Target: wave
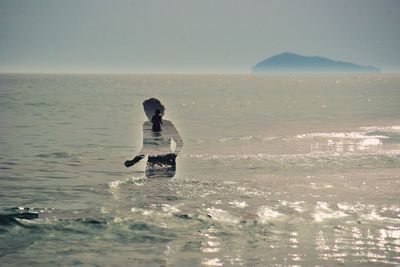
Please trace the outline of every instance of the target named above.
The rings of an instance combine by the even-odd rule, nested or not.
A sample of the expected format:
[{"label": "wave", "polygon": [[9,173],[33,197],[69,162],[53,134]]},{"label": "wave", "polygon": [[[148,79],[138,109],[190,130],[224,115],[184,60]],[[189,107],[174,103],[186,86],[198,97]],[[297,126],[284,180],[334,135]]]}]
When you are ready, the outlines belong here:
[{"label": "wave", "polygon": [[333,150],[338,153],[349,152],[361,152],[369,150],[375,150],[373,151],[381,150],[388,151],[399,148],[397,144],[400,144],[400,126],[388,126],[384,127],[373,126],[369,127],[360,127],[364,131],[356,132],[319,132],[302,134],[296,135],[296,138],[302,140],[310,140],[312,150]]},{"label": "wave", "polygon": [[371,135],[367,134],[370,132],[318,132],[314,133],[308,133],[304,134],[296,135],[296,138],[302,139],[309,138],[314,138],[318,137],[327,138],[331,138],[350,139],[372,139],[370,138],[378,139],[382,139],[389,138],[388,136],[382,135]]},{"label": "wave", "polygon": [[[206,160],[246,160],[250,159],[259,160],[265,160],[311,158],[331,157],[332,158],[342,157],[373,156],[388,156],[399,155],[400,151],[400,126],[386,126],[384,127],[372,126],[370,127],[360,127],[361,131],[341,132],[316,132],[306,133],[288,136],[268,136],[266,137],[260,136],[225,137],[218,140],[209,140],[207,145],[203,145],[205,153],[180,155],[180,157],[192,158]],[[217,150],[223,152],[219,154],[211,153]],[[244,150],[250,153],[243,153]],[[259,153],[251,153],[253,151]],[[247,143],[252,141],[252,144]]]},{"label": "wave", "polygon": [[113,190],[118,189],[121,185],[132,184],[139,186],[143,185],[147,178],[145,176],[143,177],[133,177],[127,178],[123,180],[115,180],[108,183],[107,186],[109,190]]},{"label": "wave", "polygon": [[[272,136],[252,135],[248,135],[236,137],[226,136],[228,137],[223,137],[217,140],[220,143],[232,142],[237,141],[249,141],[251,140],[256,141],[260,141],[264,142],[274,140],[286,140],[296,138],[300,139],[317,138],[319,137],[324,138],[331,138],[352,139],[356,139],[379,138],[384,139],[391,138],[385,134],[392,133],[400,133],[400,126],[395,125],[393,126],[375,126],[359,127],[360,131],[342,132],[320,132],[306,133],[298,134],[294,136]],[[202,142],[207,142],[204,140],[196,140]],[[380,134],[374,134],[376,133],[382,133]]]},{"label": "wave", "polygon": [[180,154],[179,156],[183,158],[188,158],[206,160],[247,160],[251,159],[256,160],[268,160],[275,161],[273,160],[308,159],[322,159],[327,158],[331,159],[345,157],[351,157],[380,156],[387,156],[397,158],[400,154],[400,148],[395,150],[383,151],[374,151],[370,153],[363,153],[363,154],[347,152],[342,154],[339,154],[335,152],[327,151],[323,153],[319,152],[302,153],[294,154],[279,154],[277,155],[264,153],[246,154],[232,154],[228,155],[216,154]]},{"label": "wave", "polygon": [[262,206],[258,208],[257,212],[258,218],[260,223],[265,223],[271,220],[272,219],[283,216],[284,215],[280,213],[276,211],[275,211],[270,208],[266,206]]},{"label": "wave", "polygon": [[400,133],[400,125],[396,125],[392,126],[377,126],[359,127],[365,131],[370,132],[389,132]]},{"label": "wave", "polygon": [[278,139],[280,138],[277,136],[259,136],[247,135],[249,136],[233,137],[226,137],[218,139],[218,142],[221,143],[231,142],[242,141],[255,141],[266,142]]},{"label": "wave", "polygon": [[225,223],[233,224],[237,224],[240,222],[240,218],[230,214],[228,211],[221,209],[213,207],[207,209],[207,216],[212,219],[218,221]]},{"label": "wave", "polygon": [[37,154],[36,157],[48,159],[47,158],[67,159],[81,160],[81,156],[76,154],[68,153],[70,152],[61,151],[60,152],[46,153]]},{"label": "wave", "polygon": [[314,214],[312,216],[316,222],[321,222],[327,219],[337,219],[350,216],[343,211],[339,210],[332,210],[326,202],[318,202],[316,206]]},{"label": "wave", "polygon": [[39,217],[38,213],[30,212],[16,212],[18,213],[4,214],[0,214],[0,225],[3,226],[7,226],[14,225],[23,226],[25,225],[21,223],[20,220],[31,220],[39,218]]}]

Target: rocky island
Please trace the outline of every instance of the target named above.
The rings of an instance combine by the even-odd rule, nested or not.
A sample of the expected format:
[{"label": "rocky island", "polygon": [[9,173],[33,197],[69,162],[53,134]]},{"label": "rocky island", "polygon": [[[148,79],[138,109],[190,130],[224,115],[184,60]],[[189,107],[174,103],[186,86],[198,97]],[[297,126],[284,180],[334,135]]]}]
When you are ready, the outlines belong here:
[{"label": "rocky island", "polygon": [[259,63],[253,67],[252,72],[253,74],[274,73],[289,73],[287,72],[296,73],[378,73],[382,71],[379,68],[371,66],[362,66],[347,62],[337,61],[322,57],[316,56],[304,56],[292,53],[286,52],[271,57]]}]

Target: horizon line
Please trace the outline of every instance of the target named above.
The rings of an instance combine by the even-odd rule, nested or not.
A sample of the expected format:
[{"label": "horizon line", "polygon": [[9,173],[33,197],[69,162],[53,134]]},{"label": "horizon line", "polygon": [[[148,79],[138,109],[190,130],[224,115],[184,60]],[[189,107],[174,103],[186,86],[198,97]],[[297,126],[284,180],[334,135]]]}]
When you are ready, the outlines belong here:
[{"label": "horizon line", "polygon": [[400,70],[395,71],[383,71],[374,73],[362,72],[281,72],[277,71],[273,72],[258,73],[246,72],[89,72],[49,72],[34,72],[22,71],[18,72],[6,71],[0,71],[0,74],[5,75],[3,74],[14,75],[18,74],[33,75],[161,75],[159,76],[166,75],[224,75],[235,75],[258,76],[266,76],[299,75],[338,75],[368,75],[391,74],[400,74]]}]

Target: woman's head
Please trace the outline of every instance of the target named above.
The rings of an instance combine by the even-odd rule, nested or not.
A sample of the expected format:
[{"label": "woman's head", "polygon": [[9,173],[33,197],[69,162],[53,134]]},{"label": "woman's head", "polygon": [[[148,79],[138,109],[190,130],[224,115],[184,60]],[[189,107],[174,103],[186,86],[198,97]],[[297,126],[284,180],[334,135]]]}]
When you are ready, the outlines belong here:
[{"label": "woman's head", "polygon": [[160,111],[159,115],[164,115],[165,109],[165,108],[158,99],[154,98],[149,98],[151,99],[148,99],[143,102],[143,105],[145,113],[149,120],[151,120],[152,117],[158,109]]}]

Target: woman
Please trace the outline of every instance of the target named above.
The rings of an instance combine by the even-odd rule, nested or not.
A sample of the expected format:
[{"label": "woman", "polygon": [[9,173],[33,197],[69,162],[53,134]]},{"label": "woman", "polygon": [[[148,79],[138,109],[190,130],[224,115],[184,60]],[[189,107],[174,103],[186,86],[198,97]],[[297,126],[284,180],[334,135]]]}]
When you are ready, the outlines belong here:
[{"label": "woman", "polygon": [[[145,113],[148,119],[143,125],[143,147],[135,158],[125,162],[125,166],[128,167],[132,166],[148,155],[148,159],[147,163],[146,172],[146,177],[173,177],[175,174],[176,166],[175,159],[180,152],[183,145],[183,142],[177,130],[172,122],[164,119],[161,119],[165,112],[165,108],[157,98],[151,98],[144,101],[143,104]],[[174,140],[176,144],[175,152],[171,150],[171,141]],[[159,119],[155,120],[153,116],[159,116]]]}]

